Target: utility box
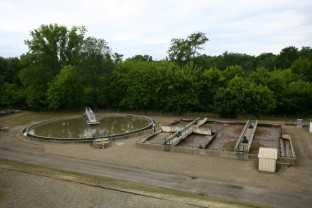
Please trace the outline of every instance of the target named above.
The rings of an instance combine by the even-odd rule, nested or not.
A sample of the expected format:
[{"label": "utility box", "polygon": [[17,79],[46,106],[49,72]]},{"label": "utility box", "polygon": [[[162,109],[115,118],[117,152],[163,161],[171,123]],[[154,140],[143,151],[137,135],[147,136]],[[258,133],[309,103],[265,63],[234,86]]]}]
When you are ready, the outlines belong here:
[{"label": "utility box", "polygon": [[259,161],[259,170],[262,171],[272,172],[276,172],[276,167],[277,153],[277,149],[275,148],[265,148],[261,147],[260,146],[258,155]]}]

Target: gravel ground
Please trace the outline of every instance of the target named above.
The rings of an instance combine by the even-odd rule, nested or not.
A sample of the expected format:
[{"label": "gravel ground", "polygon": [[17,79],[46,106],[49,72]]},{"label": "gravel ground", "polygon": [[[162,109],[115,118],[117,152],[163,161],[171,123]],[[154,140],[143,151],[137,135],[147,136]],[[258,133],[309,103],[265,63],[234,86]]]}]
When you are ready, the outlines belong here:
[{"label": "gravel ground", "polygon": [[136,207],[161,208],[166,207],[187,208],[196,207],[193,206],[177,202],[168,201],[145,196],[138,195],[99,188],[61,180],[47,177],[24,173],[8,170],[0,169],[0,207],[9,208],[41,207],[39,208],[48,207],[46,208],[55,207],[73,207],[77,208],[94,207],[109,207],[120,208],[129,207],[138,208]]},{"label": "gravel ground", "polygon": [[262,126],[258,125],[256,130],[253,141],[253,143],[260,144],[260,146],[265,147],[275,148],[279,149],[279,139],[281,136],[281,128],[279,127],[274,127]]},{"label": "gravel ground", "polygon": [[178,146],[181,147],[199,148],[202,147],[202,148],[206,146],[209,141],[211,140],[212,136],[208,136],[197,134],[193,134],[193,133],[179,143]]},{"label": "gravel ground", "polygon": [[[212,130],[217,132],[217,136],[208,147],[208,149],[215,150],[229,151],[228,144],[236,143],[237,139],[238,140],[242,130],[243,130],[244,126],[243,124],[230,124],[215,122],[204,123],[203,127],[212,129]],[[230,151],[234,151],[231,148]]]}]

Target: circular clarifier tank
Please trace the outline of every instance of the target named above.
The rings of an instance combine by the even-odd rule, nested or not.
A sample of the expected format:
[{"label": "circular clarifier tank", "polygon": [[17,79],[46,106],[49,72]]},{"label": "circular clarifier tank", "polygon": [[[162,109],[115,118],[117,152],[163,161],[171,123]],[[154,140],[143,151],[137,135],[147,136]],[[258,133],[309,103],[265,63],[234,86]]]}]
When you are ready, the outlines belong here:
[{"label": "circular clarifier tank", "polygon": [[47,140],[65,142],[84,142],[91,141],[95,137],[105,137],[107,136],[115,138],[121,137],[126,138],[129,136],[140,133],[152,128],[153,124],[152,119],[144,116],[120,114],[97,114],[96,116],[98,121],[101,122],[98,125],[92,126],[87,125],[85,117],[81,116],[73,116],[54,119],[40,122],[35,124],[28,127],[24,130],[24,135],[28,137],[37,139],[42,140]]}]

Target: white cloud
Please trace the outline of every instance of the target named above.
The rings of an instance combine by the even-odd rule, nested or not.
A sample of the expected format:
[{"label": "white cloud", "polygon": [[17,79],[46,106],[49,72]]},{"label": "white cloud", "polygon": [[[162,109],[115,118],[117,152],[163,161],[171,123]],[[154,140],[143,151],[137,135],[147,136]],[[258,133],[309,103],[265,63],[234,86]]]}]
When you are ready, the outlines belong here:
[{"label": "white cloud", "polygon": [[312,35],[312,12],[312,2],[308,0],[295,1],[287,0],[270,1],[266,0],[259,1],[239,0],[235,1],[227,0],[216,0],[212,1],[200,0],[161,0],[157,1],[149,0],[91,0],[87,1],[61,0],[52,1],[42,0],[15,1],[7,0],[0,0],[0,56],[18,56],[26,52],[23,41],[30,38],[29,31],[37,28],[42,24],[56,23],[70,27],[74,25],[79,26],[85,25],[88,30],[87,35],[105,39],[113,50],[128,57],[138,54],[148,54],[158,59],[164,59],[172,38],[185,38],[190,34],[196,31],[200,31],[206,33],[210,40],[207,44],[204,53],[211,55],[221,54],[225,51],[237,52],[257,55],[263,52],[272,52],[277,53],[286,46],[293,45],[299,48],[303,46],[311,46]]}]

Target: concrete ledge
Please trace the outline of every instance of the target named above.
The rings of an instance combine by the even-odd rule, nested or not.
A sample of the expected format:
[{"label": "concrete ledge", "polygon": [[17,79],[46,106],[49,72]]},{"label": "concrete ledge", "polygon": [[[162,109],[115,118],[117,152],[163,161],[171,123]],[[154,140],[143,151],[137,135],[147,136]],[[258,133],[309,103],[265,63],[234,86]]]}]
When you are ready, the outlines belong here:
[{"label": "concrete ledge", "polygon": [[293,158],[296,158],[295,152],[293,147],[292,140],[290,136],[291,135],[282,135],[282,139],[286,139],[289,140],[291,148],[291,150]]},{"label": "concrete ledge", "polygon": [[145,134],[149,134],[153,133],[153,129],[143,129],[145,130],[135,131],[137,132],[132,132],[128,134],[122,135],[112,135],[113,141],[115,141],[127,139],[132,137],[141,136]]},{"label": "concrete ledge", "polygon": [[289,141],[291,149],[292,155],[293,157],[292,158],[286,157],[278,157],[277,162],[280,163],[290,165],[296,165],[296,156],[292,141],[291,137],[289,136],[291,135],[282,135],[282,139],[285,139]]},{"label": "concrete ledge", "polygon": [[282,164],[288,165],[291,166],[295,166],[296,164],[296,158],[279,157],[278,157],[276,162]]},{"label": "concrete ledge", "polygon": [[[171,152],[184,153],[188,154],[201,155],[214,157],[218,157],[245,160],[258,160],[258,155],[256,154],[239,154],[235,152],[229,151],[225,151],[213,150],[205,149],[191,148],[185,147],[171,146],[169,150]],[[154,144],[142,143],[141,144],[139,141],[135,144],[138,148],[142,148],[154,150],[159,150],[163,151],[164,149],[163,145]],[[277,162],[279,163],[289,165],[291,166],[296,164],[296,158],[277,157]]]}]

